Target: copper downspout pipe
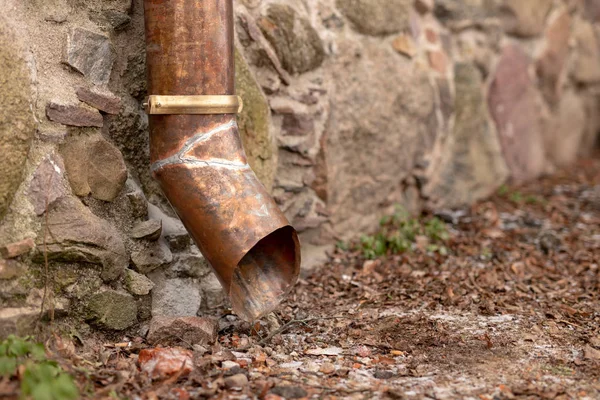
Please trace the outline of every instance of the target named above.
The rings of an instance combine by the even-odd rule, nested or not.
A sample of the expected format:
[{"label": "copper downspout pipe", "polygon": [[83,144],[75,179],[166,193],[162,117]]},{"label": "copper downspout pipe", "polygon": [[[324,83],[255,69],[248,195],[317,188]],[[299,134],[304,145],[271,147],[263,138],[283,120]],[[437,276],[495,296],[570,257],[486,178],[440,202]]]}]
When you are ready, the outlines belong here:
[{"label": "copper downspout pipe", "polygon": [[[234,312],[246,320],[254,320],[273,310],[288,293],[297,279],[300,267],[300,247],[297,235],[249,166],[240,140],[235,114],[180,115],[154,115],[150,115],[150,148],[153,176],[159,181],[164,192],[185,226],[214,270],[231,301]],[[166,96],[234,95],[233,0],[144,0],[145,16],[149,95]]]}]

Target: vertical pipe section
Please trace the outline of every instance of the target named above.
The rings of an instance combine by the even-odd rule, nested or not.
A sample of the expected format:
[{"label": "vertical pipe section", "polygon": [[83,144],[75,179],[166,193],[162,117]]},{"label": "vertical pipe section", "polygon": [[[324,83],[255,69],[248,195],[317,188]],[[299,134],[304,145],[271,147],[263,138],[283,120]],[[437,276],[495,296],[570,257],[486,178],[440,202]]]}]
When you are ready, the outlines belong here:
[{"label": "vertical pipe section", "polygon": [[[247,320],[253,320],[273,310],[291,289],[298,277],[300,266],[300,247],[297,235],[249,166],[240,140],[235,114],[213,115],[150,115],[150,149],[153,174],[189,232],[211,265],[230,299],[235,313]],[[233,0],[144,0],[145,14],[149,95],[234,95]]]}]

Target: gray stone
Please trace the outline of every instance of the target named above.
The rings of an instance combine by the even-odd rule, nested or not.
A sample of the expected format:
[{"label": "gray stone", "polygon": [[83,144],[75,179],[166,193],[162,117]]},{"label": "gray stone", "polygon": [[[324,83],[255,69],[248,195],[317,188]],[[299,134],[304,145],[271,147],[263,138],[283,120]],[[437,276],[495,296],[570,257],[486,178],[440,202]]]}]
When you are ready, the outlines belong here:
[{"label": "gray stone", "polygon": [[217,340],[218,324],[215,320],[208,318],[202,318],[194,316],[183,317],[154,316],[151,321],[147,341],[153,345],[171,346],[194,345],[211,345]]},{"label": "gray stone", "polygon": [[336,5],[345,16],[350,20],[357,31],[365,35],[378,36],[383,36],[393,34],[410,29],[410,11],[412,7],[413,0],[336,0]]},{"label": "gray stone", "polygon": [[125,283],[127,290],[131,293],[135,295],[141,296],[148,295],[154,287],[154,283],[147,277],[132,270],[126,268],[125,273]]},{"label": "gray stone", "polygon": [[0,221],[4,216],[16,191],[22,181],[24,166],[36,128],[34,116],[31,110],[31,80],[25,59],[16,33],[11,29],[12,25],[2,16],[0,20],[0,79],[0,134],[0,154],[2,154],[2,167],[0,173]]},{"label": "gray stone", "polygon": [[20,336],[26,336],[34,332],[36,323],[39,319],[40,312],[39,308],[27,307],[21,307],[19,308],[0,308],[0,338],[4,338],[12,334]]},{"label": "gray stone", "polygon": [[142,274],[146,274],[162,266],[164,266],[172,262],[173,258],[172,254],[168,246],[164,240],[159,240],[159,241],[148,243],[144,243],[140,245],[140,249],[136,250],[131,253],[131,259],[137,270]]},{"label": "gray stone", "polygon": [[101,90],[97,88],[79,87],[76,92],[79,99],[91,106],[109,114],[118,114],[121,107],[121,99],[107,90]]},{"label": "gray stone", "polygon": [[49,120],[61,123],[65,125],[80,127],[103,127],[103,119],[101,114],[96,110],[91,108],[83,107],[77,105],[61,104],[53,102],[49,102],[46,107],[46,115]]},{"label": "gray stone", "polygon": [[196,246],[192,246],[189,251],[179,254],[176,260],[169,270],[177,276],[180,277],[200,278],[208,274],[211,270],[209,265],[204,256],[198,251]]},{"label": "gray stone", "polygon": [[87,319],[101,328],[111,330],[124,330],[134,325],[137,321],[137,306],[134,298],[130,294],[122,293],[112,290],[108,290],[97,294],[92,295],[87,304],[88,314]]},{"label": "gray stone", "polygon": [[454,127],[435,165],[432,169],[430,179],[424,189],[424,194],[431,199],[432,208],[453,207],[468,204],[491,194],[506,180],[508,173],[497,136],[486,109],[482,89],[482,75],[474,64],[460,63],[455,66],[455,86],[456,90]]},{"label": "gray stone", "polygon": [[154,271],[149,277],[156,284],[152,292],[152,316],[168,316],[177,317],[196,316],[202,301],[198,279],[186,278],[168,278],[163,271]]},{"label": "gray stone", "polygon": [[570,90],[562,95],[556,110],[548,117],[544,131],[544,142],[546,153],[548,158],[554,165],[564,167],[569,165],[576,161],[581,149],[586,127],[586,116],[584,100],[573,91]]},{"label": "gray stone", "polygon": [[69,33],[67,41],[67,54],[65,62],[88,78],[92,83],[100,85],[106,85],[109,81],[113,66],[116,57],[114,48],[107,36],[99,34],[80,28],[74,28]]},{"label": "gray stone", "polygon": [[258,23],[268,41],[272,44],[283,67],[286,71],[292,74],[297,74],[307,72],[315,69],[321,65],[325,57],[325,53],[321,39],[316,31],[305,18],[300,17],[292,7],[281,4],[272,4],[267,11],[267,16],[261,18]]},{"label": "gray stone", "polygon": [[224,378],[224,384],[226,388],[231,390],[234,389],[240,390],[246,387],[249,383],[248,378],[245,374],[239,373],[241,374],[237,374]]},{"label": "gray stone", "polygon": [[54,202],[67,194],[67,191],[64,184],[64,176],[65,167],[62,160],[57,156],[53,154],[47,157],[39,164],[34,173],[28,189],[27,194],[34,208],[34,211],[38,216],[44,214],[48,207],[50,207]]},{"label": "gray stone", "polygon": [[[437,123],[434,94],[427,71],[423,68],[416,68],[409,62],[402,59],[386,46],[365,46],[357,50],[355,40],[348,39],[338,44],[343,51],[332,68],[331,80],[336,86],[330,99],[332,120],[325,137],[321,139],[323,154],[323,164],[319,163],[318,182],[319,197],[326,199],[335,233],[341,237],[351,236],[355,232],[374,226],[380,218],[372,211],[380,209],[382,204],[391,204],[401,201],[402,194],[398,183],[413,170],[415,161],[433,147],[437,134]],[[280,171],[278,177],[282,180],[286,171]],[[362,54],[359,59],[354,56],[359,50]],[[390,90],[390,82],[394,82],[394,90]],[[302,178],[299,184],[301,191],[304,183]],[[298,208],[303,208],[303,201]]]},{"label": "gray stone", "polygon": [[147,219],[148,215],[148,202],[143,192],[137,183],[130,176],[126,182],[125,188],[126,196],[129,202],[130,208],[130,212],[133,217],[137,219]]},{"label": "gray stone", "polygon": [[130,234],[131,237],[135,239],[144,239],[152,241],[156,241],[160,238],[162,231],[162,222],[159,220],[151,220],[153,219],[137,223],[133,228]]},{"label": "gray stone", "polygon": [[[72,197],[63,197],[55,202],[48,212],[48,228],[46,251],[49,259],[66,262],[79,262],[98,265],[102,266],[101,276],[104,281],[111,281],[117,279],[128,265],[128,256],[118,232],[107,222],[97,217],[77,199]],[[43,262],[44,258],[41,250],[43,246],[43,235],[39,235],[37,241],[36,261]]]},{"label": "gray stone", "polygon": [[495,121],[503,151],[504,156],[512,178],[517,181],[525,181],[539,176],[545,170],[545,159],[540,110],[537,91],[531,79],[528,71],[531,63],[527,55],[516,45],[507,45],[503,50],[501,58],[498,64],[489,90],[488,99],[489,110]]},{"label": "gray stone", "polygon": [[90,11],[90,19],[98,25],[105,28],[111,29],[118,32],[128,27],[131,22],[131,17],[125,13],[119,11],[111,10],[106,10],[101,12],[97,11]]}]

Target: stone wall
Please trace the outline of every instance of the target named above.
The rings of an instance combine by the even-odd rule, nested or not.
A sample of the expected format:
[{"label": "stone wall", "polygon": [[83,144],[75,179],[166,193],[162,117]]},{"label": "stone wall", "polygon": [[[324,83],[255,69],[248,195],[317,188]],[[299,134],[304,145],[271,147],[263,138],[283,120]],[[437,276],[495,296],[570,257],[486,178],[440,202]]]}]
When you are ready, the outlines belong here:
[{"label": "stone wall", "polygon": [[[506,180],[526,181],[569,163],[592,150],[600,127],[600,0],[236,0],[237,89],[247,106],[239,119],[244,145],[252,166],[301,235],[307,267],[318,261],[327,246],[373,228],[381,215],[400,203],[412,211],[460,206],[489,195]],[[25,329],[38,315],[46,285],[47,307],[55,316],[89,322],[89,326],[112,330],[126,329],[157,315],[192,315],[220,305],[224,300],[218,283],[149,174],[147,120],[140,104],[146,95],[142,0],[5,0],[0,25],[0,148],[4,157],[0,175],[0,332]]]}]

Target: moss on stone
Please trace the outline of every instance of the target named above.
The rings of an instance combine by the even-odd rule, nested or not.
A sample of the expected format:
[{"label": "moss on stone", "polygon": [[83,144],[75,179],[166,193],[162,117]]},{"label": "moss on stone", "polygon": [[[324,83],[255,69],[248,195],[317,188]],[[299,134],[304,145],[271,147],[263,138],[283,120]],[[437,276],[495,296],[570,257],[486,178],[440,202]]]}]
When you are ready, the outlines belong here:
[{"label": "moss on stone", "polygon": [[270,126],[270,108],[266,98],[251,72],[242,54],[236,49],[235,55],[236,75],[236,93],[243,98],[244,108],[238,119],[239,129],[244,148],[250,165],[260,180],[269,191],[272,189],[275,171],[274,144]]},{"label": "moss on stone", "polygon": [[132,326],[137,322],[137,305],[134,298],[128,294],[122,293],[112,290],[108,290],[91,296],[87,306],[88,310],[87,319],[92,321],[93,323],[102,328],[112,330],[123,330]]}]

